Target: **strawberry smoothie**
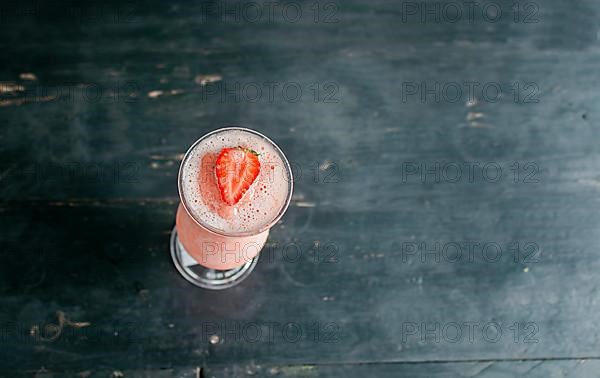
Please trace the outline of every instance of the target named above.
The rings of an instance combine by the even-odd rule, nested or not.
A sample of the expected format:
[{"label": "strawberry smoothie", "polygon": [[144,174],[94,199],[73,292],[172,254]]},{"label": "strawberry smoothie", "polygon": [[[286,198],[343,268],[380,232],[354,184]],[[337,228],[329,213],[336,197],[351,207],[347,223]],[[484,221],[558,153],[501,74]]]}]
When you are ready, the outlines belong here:
[{"label": "strawberry smoothie", "polygon": [[179,243],[196,262],[204,267],[222,271],[239,267],[256,257],[266,242],[270,227],[280,219],[290,202],[292,190],[292,178],[289,164],[280,149],[266,137],[250,129],[231,127],[214,131],[201,138],[188,150],[181,164],[179,175],[179,190],[181,201],[177,211],[176,226]]}]

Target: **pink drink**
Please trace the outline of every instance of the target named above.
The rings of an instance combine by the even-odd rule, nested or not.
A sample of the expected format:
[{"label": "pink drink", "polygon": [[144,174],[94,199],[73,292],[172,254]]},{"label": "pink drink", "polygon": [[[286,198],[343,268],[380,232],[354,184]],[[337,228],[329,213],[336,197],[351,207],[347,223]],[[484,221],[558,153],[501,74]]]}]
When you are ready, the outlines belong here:
[{"label": "pink drink", "polygon": [[[290,167],[281,150],[269,139],[253,130],[235,127],[217,130],[204,136],[189,149],[182,162],[179,173],[179,192],[182,201],[177,211],[176,222],[177,235],[186,252],[199,264],[207,268],[219,270],[227,270],[242,266],[258,255],[266,242],[270,229],[282,216],[290,202],[292,190],[292,180]],[[218,186],[215,171],[215,163],[219,153],[223,148],[237,147],[238,145],[259,152],[260,174],[237,204],[230,206],[222,200]]]}]

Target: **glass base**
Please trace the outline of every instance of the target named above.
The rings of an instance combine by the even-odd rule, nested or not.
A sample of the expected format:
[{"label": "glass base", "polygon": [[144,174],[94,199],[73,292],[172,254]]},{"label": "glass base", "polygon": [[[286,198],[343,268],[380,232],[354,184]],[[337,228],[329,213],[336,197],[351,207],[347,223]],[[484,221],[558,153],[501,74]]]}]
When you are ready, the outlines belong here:
[{"label": "glass base", "polygon": [[170,249],[172,258],[175,266],[182,276],[189,282],[196,286],[207,289],[216,290],[226,289],[235,286],[244,280],[254,269],[258,261],[259,254],[241,266],[227,270],[218,270],[207,268],[201,265],[189,255],[178,239],[176,227],[174,227],[171,234]]}]

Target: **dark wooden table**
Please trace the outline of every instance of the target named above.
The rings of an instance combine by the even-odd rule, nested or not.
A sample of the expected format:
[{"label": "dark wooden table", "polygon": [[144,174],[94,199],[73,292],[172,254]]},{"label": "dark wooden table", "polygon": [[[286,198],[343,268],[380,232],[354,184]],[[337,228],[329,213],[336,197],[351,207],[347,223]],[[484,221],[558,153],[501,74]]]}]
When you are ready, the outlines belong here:
[{"label": "dark wooden table", "polygon": [[[239,376],[596,377],[600,368],[600,249],[600,159],[599,2],[581,1],[412,2],[366,1],[332,2],[295,1],[278,3],[159,1],[126,4],[114,1],[89,4],[29,1],[2,3],[0,29],[0,199],[0,375],[8,377],[235,377]],[[252,275],[238,287],[219,293],[191,287],[174,269],[167,249],[177,203],[176,174],[183,151],[202,134],[225,125],[245,125],[271,136],[289,156],[296,178],[293,201],[283,220],[272,229],[268,245]]]}]

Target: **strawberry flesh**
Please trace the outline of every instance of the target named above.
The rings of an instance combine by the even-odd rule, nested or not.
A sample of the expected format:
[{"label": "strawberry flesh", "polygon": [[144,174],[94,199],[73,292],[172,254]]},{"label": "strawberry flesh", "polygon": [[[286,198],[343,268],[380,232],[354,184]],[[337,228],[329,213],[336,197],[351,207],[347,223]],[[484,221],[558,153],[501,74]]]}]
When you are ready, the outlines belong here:
[{"label": "strawberry flesh", "polygon": [[260,171],[260,163],[256,152],[248,148],[239,146],[232,148],[226,148],[222,149],[217,157],[215,171],[217,179],[217,184],[223,201],[231,206],[237,204],[247,191],[256,179]]}]

